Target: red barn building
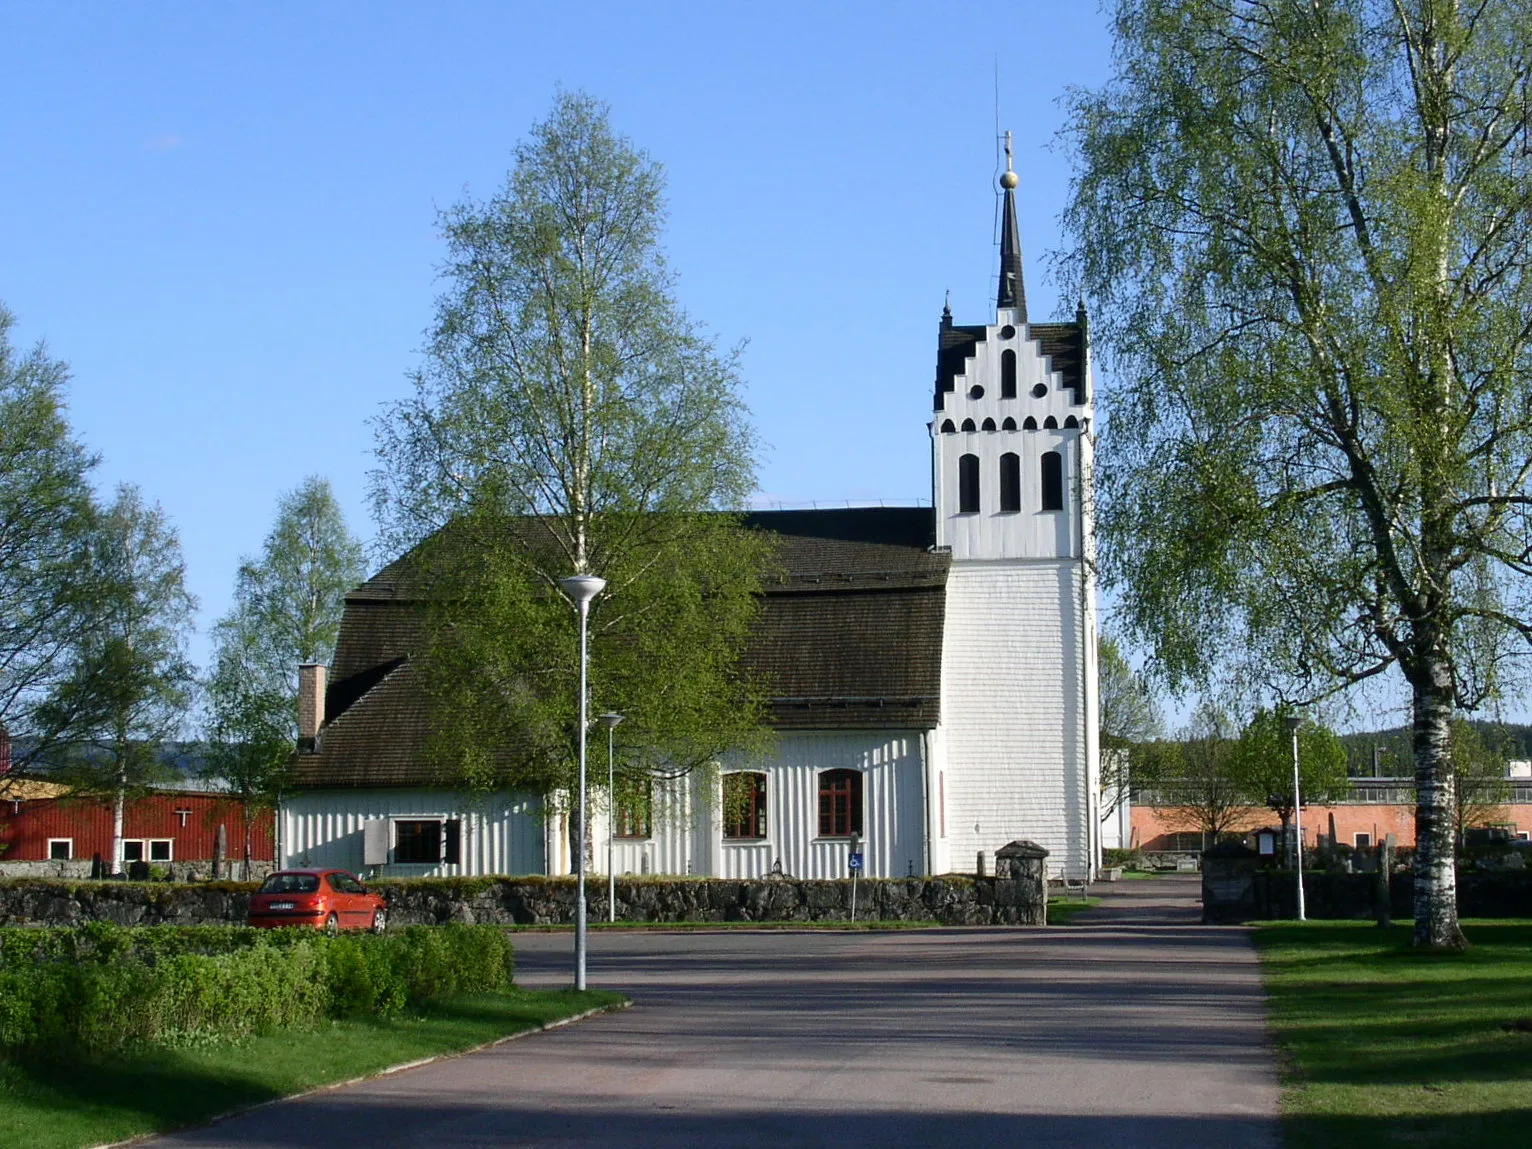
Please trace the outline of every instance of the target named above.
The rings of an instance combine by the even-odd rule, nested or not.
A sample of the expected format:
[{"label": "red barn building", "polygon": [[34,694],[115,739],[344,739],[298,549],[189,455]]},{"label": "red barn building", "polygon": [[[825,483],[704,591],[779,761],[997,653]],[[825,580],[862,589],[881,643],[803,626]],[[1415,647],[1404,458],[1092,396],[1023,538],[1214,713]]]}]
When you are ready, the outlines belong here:
[{"label": "red barn building", "polygon": [[[64,788],[50,783],[0,777],[0,871],[9,868],[11,863],[74,862],[88,866],[95,854],[109,862],[113,846],[113,806],[109,800],[70,797]],[[141,860],[169,869],[173,863],[179,877],[191,862],[202,870],[217,856],[219,827],[225,835],[224,856],[231,861],[243,860],[245,836],[244,812],[239,803],[223,793],[160,791],[126,802],[124,813],[124,863]],[[252,861],[270,863],[274,856],[272,812],[252,811],[250,829]]]}]

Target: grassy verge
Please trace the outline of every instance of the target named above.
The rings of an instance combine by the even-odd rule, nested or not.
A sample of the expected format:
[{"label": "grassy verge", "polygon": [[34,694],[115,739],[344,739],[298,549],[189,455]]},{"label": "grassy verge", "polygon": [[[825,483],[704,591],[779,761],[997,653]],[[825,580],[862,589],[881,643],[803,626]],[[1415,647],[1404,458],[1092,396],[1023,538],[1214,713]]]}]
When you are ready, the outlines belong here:
[{"label": "grassy verge", "polygon": [[1077,915],[1098,905],[1102,899],[1098,897],[1087,897],[1082,899],[1067,899],[1050,898],[1047,904],[1047,925],[1067,925]]},{"label": "grassy verge", "polygon": [[73,1149],[202,1123],[228,1111],[374,1073],[405,1062],[462,1051],[593,1009],[620,1003],[621,995],[607,992],[512,992],[437,999],[405,1017],[331,1022],[317,1029],[292,1030],[189,1049],[153,1048],[90,1063],[75,1059],[60,1063],[0,1061],[0,1144],[42,1149]]},{"label": "grassy verge", "polygon": [[1260,926],[1255,932],[1269,998],[1271,1023],[1281,1053],[1284,1082],[1283,1107],[1289,1149],[1325,1149],[1344,1146],[1501,1146],[1525,1141],[1532,1103],[1532,922],[1466,922],[1464,928],[1474,948],[1461,955],[1423,954],[1410,949],[1408,925],[1387,930],[1353,922],[1280,923]]},{"label": "grassy verge", "polygon": [[[805,921],[774,920],[770,921],[714,921],[642,922],[628,921],[587,923],[590,929],[620,932],[633,931],[795,930],[907,930],[940,928],[940,922],[924,920],[858,920],[854,922],[842,920]],[[516,925],[504,927],[511,932],[573,932],[573,924],[550,924],[546,925]]]}]

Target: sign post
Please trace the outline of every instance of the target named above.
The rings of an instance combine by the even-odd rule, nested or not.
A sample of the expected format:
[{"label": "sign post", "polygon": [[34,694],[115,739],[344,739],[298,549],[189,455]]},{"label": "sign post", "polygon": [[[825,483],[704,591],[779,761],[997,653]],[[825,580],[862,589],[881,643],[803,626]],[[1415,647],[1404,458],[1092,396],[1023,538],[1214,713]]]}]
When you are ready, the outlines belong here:
[{"label": "sign post", "polygon": [[864,861],[860,839],[853,835],[848,859],[848,865],[853,881],[850,916],[850,921],[855,922],[857,899],[857,885],[859,876],[863,869]]}]

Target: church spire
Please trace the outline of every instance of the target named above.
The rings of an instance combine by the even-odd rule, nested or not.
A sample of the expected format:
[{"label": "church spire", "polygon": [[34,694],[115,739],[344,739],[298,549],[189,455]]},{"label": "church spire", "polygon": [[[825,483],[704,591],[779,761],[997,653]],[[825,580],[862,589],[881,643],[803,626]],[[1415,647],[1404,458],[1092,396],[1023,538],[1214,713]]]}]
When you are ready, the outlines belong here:
[{"label": "church spire", "polygon": [[996,309],[1017,309],[1021,323],[1027,322],[1026,298],[1023,278],[1021,245],[1016,214],[1014,191],[1020,180],[1013,167],[1011,132],[1005,132],[1005,145],[1007,168],[999,179],[1004,195],[1001,234],[1001,257]]}]

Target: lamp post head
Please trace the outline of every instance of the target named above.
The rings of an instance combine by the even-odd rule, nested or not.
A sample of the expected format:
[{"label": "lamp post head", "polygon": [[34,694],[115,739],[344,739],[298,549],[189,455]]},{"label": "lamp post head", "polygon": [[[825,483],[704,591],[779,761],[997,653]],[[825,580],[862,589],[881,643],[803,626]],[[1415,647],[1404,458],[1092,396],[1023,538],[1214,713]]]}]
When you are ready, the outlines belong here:
[{"label": "lamp post head", "polygon": [[1284,721],[1286,729],[1290,733],[1296,733],[1300,727],[1301,721],[1297,715],[1288,715]]},{"label": "lamp post head", "polygon": [[597,716],[597,721],[609,730],[613,729],[623,721],[625,716],[618,713],[608,712]]},{"label": "lamp post head", "polygon": [[606,581],[596,576],[588,574],[578,574],[559,580],[559,585],[577,605],[586,605],[607,586]]}]

